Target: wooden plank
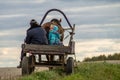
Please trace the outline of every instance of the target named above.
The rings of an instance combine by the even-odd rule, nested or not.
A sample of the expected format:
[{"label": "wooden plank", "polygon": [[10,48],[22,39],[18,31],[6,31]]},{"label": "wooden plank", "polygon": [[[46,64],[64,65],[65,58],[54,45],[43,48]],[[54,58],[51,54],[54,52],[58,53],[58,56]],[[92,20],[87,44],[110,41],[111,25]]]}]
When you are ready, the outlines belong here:
[{"label": "wooden plank", "polygon": [[72,41],[70,43],[70,52],[71,54],[75,54],[75,43],[76,42]]},{"label": "wooden plank", "polygon": [[65,53],[59,52],[47,52],[35,51],[29,51],[34,54],[35,54],[48,55],[65,55]]},{"label": "wooden plank", "polygon": [[54,64],[50,63],[52,64],[48,63],[35,63],[35,66],[39,67],[43,67],[41,66],[46,67],[44,66],[49,67],[56,67],[63,66],[62,63],[58,63],[60,62],[56,63],[52,63]]},{"label": "wooden plank", "polygon": [[55,52],[66,53],[70,53],[70,47],[66,46],[50,45],[41,45],[27,44],[22,44],[23,51],[25,52],[30,51],[43,52]]}]

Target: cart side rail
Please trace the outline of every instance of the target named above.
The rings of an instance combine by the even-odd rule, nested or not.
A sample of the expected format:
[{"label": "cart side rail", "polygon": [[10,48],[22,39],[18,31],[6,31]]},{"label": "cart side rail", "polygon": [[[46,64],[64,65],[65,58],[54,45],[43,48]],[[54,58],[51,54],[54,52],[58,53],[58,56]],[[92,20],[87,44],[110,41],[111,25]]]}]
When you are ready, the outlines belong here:
[{"label": "cart side rail", "polygon": [[28,44],[22,44],[22,48],[24,53],[26,53],[30,51],[35,52],[39,53],[37,52],[42,53],[44,52],[45,53],[53,52],[64,53],[71,54],[71,48],[69,46],[65,46],[51,45],[42,45]]}]

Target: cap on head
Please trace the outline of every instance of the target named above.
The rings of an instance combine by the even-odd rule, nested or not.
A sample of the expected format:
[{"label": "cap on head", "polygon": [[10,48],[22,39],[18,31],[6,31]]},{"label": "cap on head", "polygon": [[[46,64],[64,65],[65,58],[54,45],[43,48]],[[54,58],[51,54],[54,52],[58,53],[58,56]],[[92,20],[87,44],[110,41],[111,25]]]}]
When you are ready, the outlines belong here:
[{"label": "cap on head", "polygon": [[34,19],[33,18],[30,22],[30,24],[38,24],[36,20]]}]

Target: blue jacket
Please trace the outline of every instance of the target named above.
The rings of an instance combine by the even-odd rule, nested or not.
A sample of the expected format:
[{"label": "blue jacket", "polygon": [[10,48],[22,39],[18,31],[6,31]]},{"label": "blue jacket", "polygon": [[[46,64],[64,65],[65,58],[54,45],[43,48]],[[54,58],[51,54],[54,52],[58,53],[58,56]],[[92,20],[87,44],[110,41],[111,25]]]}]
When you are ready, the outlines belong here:
[{"label": "blue jacket", "polygon": [[56,26],[54,26],[53,30],[51,30],[49,31],[49,35],[48,40],[49,38],[49,44],[52,45],[59,45],[60,43],[60,34],[56,31],[58,31],[58,27]]},{"label": "blue jacket", "polygon": [[27,44],[48,44],[48,41],[46,36],[46,32],[43,28],[39,27],[36,27],[27,31],[27,35],[25,41]]}]

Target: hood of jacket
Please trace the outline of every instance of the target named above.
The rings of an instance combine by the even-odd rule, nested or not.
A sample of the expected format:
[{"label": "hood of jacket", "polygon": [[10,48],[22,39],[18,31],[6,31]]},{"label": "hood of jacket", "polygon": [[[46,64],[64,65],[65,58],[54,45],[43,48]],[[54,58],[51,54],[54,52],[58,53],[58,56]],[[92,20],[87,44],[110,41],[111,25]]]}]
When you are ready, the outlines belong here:
[{"label": "hood of jacket", "polygon": [[53,31],[57,32],[58,31],[58,27],[56,26],[54,26]]}]

